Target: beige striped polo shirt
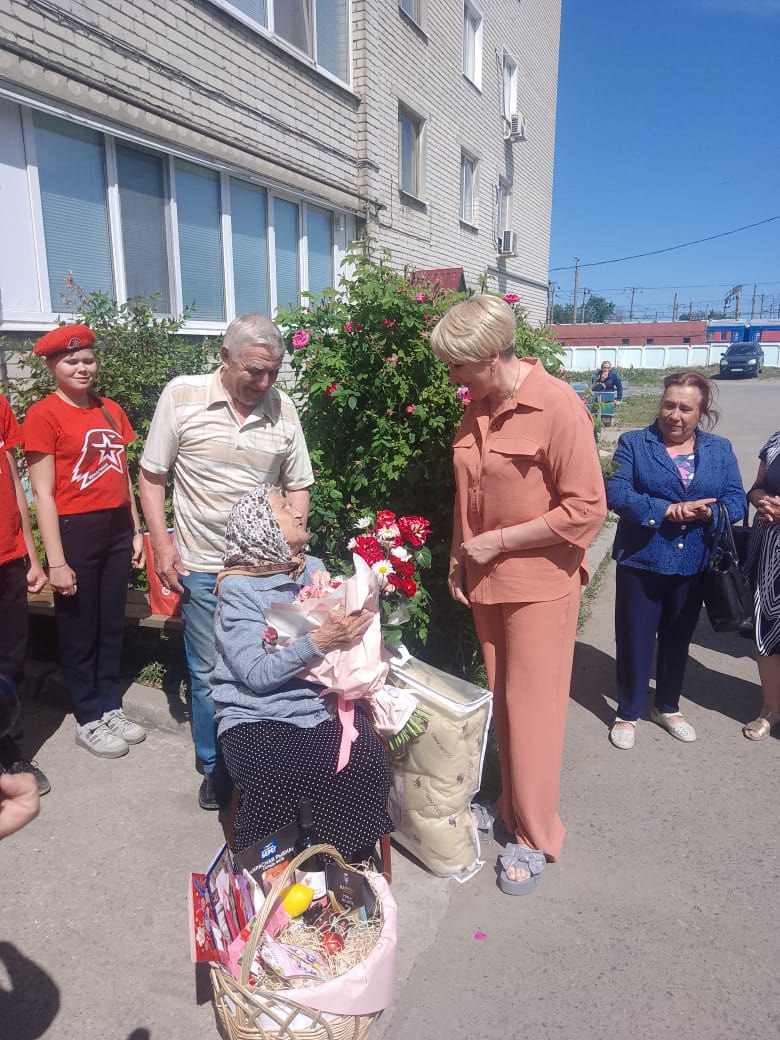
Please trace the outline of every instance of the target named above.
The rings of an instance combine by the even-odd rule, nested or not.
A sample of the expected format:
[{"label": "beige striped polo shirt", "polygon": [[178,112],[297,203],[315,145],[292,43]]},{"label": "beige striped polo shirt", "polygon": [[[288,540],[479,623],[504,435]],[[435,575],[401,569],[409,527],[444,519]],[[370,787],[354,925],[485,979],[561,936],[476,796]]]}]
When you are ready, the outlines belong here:
[{"label": "beige striped polo shirt", "polygon": [[175,377],[164,389],[158,402],[145,445],[141,466],[154,474],[165,474],[173,467],[173,496],[175,543],[184,566],[195,572],[215,572],[221,569],[228,511],[243,495],[265,481],[289,490],[302,490],[313,484],[313,473],[301,425],[293,401],[281,390],[273,386],[247,419],[242,422],[227,402],[219,370],[211,374]]}]

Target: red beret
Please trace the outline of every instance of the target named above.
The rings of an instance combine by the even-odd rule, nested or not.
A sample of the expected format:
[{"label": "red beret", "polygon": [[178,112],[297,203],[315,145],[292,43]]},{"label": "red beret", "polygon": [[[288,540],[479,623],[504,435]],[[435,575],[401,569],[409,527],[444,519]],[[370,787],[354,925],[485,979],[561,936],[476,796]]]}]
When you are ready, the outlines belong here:
[{"label": "red beret", "polygon": [[44,358],[52,357],[57,354],[93,346],[95,342],[95,336],[92,330],[83,324],[70,324],[56,328],[38,339],[33,348],[35,354]]}]

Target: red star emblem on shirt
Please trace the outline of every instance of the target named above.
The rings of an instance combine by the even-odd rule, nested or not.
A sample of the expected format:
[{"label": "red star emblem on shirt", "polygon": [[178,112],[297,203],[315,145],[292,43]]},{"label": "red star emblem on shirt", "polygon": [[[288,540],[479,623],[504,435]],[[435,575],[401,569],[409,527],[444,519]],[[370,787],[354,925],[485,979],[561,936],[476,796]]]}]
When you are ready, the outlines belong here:
[{"label": "red star emblem on shirt", "polygon": [[73,469],[71,480],[85,490],[112,469],[120,474],[124,473],[122,458],[124,451],[124,444],[121,436],[118,432],[108,429],[92,429],[86,434],[80,455]]}]

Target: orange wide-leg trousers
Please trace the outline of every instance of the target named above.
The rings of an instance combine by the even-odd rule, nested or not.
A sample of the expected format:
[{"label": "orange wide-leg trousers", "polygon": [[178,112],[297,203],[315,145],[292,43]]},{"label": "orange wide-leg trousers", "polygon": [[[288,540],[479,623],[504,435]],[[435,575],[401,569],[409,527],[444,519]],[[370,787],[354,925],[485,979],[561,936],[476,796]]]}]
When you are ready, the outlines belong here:
[{"label": "orange wide-leg trousers", "polygon": [[503,791],[497,803],[504,823],[517,842],[543,851],[550,862],[559,857],[566,830],[558,814],[561,765],[581,586],[578,579],[567,596],[550,601],[487,605],[471,604],[485,662],[489,684],[494,696],[493,709]]}]

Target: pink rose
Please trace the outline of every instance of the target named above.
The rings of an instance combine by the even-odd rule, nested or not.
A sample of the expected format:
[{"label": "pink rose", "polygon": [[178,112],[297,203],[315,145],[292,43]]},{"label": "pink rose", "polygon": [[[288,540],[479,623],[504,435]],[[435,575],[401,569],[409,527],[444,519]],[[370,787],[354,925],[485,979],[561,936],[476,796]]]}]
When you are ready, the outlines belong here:
[{"label": "pink rose", "polygon": [[513,293],[509,293],[504,295],[503,299],[510,305],[516,304],[520,299],[519,295]]},{"label": "pink rose", "polygon": [[387,357],[385,363],[388,368],[395,368],[398,363],[398,355],[394,353]]},{"label": "pink rose", "polygon": [[338,389],[338,383],[333,383],[324,389],[324,394],[326,397],[331,398],[337,393]]},{"label": "pink rose", "polygon": [[295,350],[300,350],[304,348],[309,344],[311,337],[309,333],[303,330],[297,330],[292,337],[292,344]]},{"label": "pink rose", "polygon": [[396,326],[396,321],[392,319],[383,319],[382,324],[384,327],[389,328]]},{"label": "pink rose", "polygon": [[349,335],[353,332],[354,327],[352,322],[351,321],[347,321],[345,325],[345,330]]},{"label": "pink rose", "polygon": [[278,633],[276,629],[270,626],[265,626],[263,634],[263,642],[271,646],[276,645],[278,639]]},{"label": "pink rose", "polygon": [[416,410],[416,406],[415,404],[411,404],[407,406],[406,405],[405,411],[409,414],[413,414]]},{"label": "pink rose", "polygon": [[415,300],[418,302],[424,302],[428,299],[428,295],[424,292],[416,293]]},{"label": "pink rose", "polygon": [[457,399],[464,407],[471,402],[471,397],[469,388],[466,386],[459,386],[456,392]]}]

